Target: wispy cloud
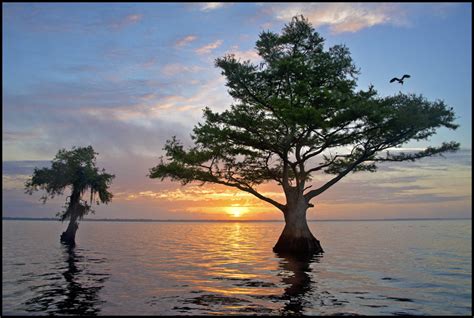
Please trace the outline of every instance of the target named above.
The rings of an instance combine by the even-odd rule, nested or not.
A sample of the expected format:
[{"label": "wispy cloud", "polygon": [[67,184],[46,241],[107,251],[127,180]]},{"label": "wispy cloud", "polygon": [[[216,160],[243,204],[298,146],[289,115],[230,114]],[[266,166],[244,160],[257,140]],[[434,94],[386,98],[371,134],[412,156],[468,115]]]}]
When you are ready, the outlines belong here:
[{"label": "wispy cloud", "polygon": [[408,24],[405,11],[399,4],[389,4],[385,3],[381,4],[373,3],[293,3],[289,4],[273,4],[265,5],[264,10],[279,20],[287,22],[294,16],[299,15],[305,15],[315,27],[324,26],[328,26],[333,33],[354,32],[377,25],[387,24],[400,26]]},{"label": "wispy cloud", "polygon": [[175,44],[176,47],[182,47],[196,40],[197,38],[197,36],[193,35],[188,35],[176,41]]},{"label": "wispy cloud", "polygon": [[[155,191],[150,190],[131,193],[121,193],[121,198],[128,200],[134,200],[139,198],[160,199],[175,201],[190,201],[197,202],[222,200],[231,201],[254,200],[254,196],[249,193],[227,188],[211,186],[204,187],[198,186],[189,186],[186,187],[174,189]],[[281,199],[285,197],[282,192],[274,191],[266,191],[261,193],[261,194],[269,197]],[[255,198],[256,203],[260,203]]]},{"label": "wispy cloud", "polygon": [[2,188],[5,190],[23,190],[25,186],[25,182],[27,181],[30,176],[28,175],[16,175],[12,176],[4,175],[2,177]]},{"label": "wispy cloud", "polygon": [[[171,75],[180,72],[184,74],[194,74],[201,70],[200,66],[175,64],[171,63],[162,70],[163,80],[131,80],[123,79],[116,81],[92,80],[79,83],[45,82],[32,86],[27,93],[17,94],[7,93],[4,97],[4,116],[9,119],[5,122],[3,149],[9,159],[22,158],[42,158],[44,152],[41,148],[46,148],[45,143],[54,148],[64,144],[66,136],[79,127],[88,127],[86,132],[78,133],[66,143],[73,144],[91,137],[95,140],[106,141],[119,130],[132,132],[127,138],[132,146],[137,143],[133,138],[143,139],[137,133],[156,127],[161,127],[170,131],[166,136],[177,133],[175,127],[185,125],[190,132],[192,127],[201,117],[201,110],[206,106],[217,108],[227,107],[232,101],[226,92],[224,79],[219,75],[209,79],[203,78],[200,73],[196,78],[180,78],[175,80]],[[111,136],[107,129],[114,132]],[[17,129],[24,126],[29,129]],[[36,115],[25,116],[24,113]],[[186,116],[175,116],[180,113]],[[39,151],[38,155],[33,154]]]},{"label": "wispy cloud", "polygon": [[112,29],[120,29],[126,26],[131,25],[137,23],[142,20],[143,16],[142,14],[129,14],[119,19],[112,21],[108,26]]},{"label": "wispy cloud", "polygon": [[216,41],[203,46],[197,49],[196,48],[196,53],[201,54],[207,54],[211,52],[213,50],[221,46],[223,42],[223,40],[216,40]]},{"label": "wispy cloud", "polygon": [[[319,201],[334,204],[362,203],[373,202],[392,204],[405,204],[462,201],[468,201],[471,195],[470,183],[471,179],[471,156],[469,151],[459,151],[458,153],[448,154],[444,158],[440,157],[425,158],[415,162],[380,164],[378,173],[359,173],[349,175],[336,185],[321,196]],[[322,179],[317,184],[323,184]]]},{"label": "wispy cloud", "polygon": [[225,3],[219,2],[208,2],[204,3],[201,3],[199,4],[200,10],[205,12],[210,11],[221,8],[225,5]]},{"label": "wispy cloud", "polygon": [[[179,94],[157,95],[143,94],[137,102],[111,108],[83,107],[80,111],[81,115],[97,119],[120,122],[129,126],[151,127],[156,125],[158,121],[168,122],[172,125],[177,124],[188,126],[189,130],[200,118],[202,109],[208,105],[216,109],[227,106],[231,103],[231,99],[225,91],[224,79],[221,77],[208,80],[195,88],[196,92],[192,94]],[[185,66],[177,65],[169,67],[169,72],[174,72]],[[187,116],[176,116],[180,113]]]}]

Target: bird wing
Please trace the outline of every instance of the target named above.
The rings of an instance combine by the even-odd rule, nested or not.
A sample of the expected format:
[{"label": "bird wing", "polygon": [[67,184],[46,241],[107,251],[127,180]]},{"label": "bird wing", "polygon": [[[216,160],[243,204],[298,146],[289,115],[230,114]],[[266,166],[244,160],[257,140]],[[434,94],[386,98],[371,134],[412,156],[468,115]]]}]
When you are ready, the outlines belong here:
[{"label": "bird wing", "polygon": [[410,78],[410,75],[406,74],[404,76],[403,74],[402,80],[405,78]]},{"label": "bird wing", "polygon": [[396,78],[392,78],[390,81],[390,83],[394,82],[395,81],[401,81],[399,79],[395,77]]}]

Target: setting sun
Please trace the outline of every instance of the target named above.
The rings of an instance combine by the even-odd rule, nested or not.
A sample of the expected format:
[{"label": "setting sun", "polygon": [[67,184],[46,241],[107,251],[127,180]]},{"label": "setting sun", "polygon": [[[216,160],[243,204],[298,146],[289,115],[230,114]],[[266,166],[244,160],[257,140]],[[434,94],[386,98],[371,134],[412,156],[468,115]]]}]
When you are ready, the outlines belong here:
[{"label": "setting sun", "polygon": [[241,216],[249,211],[247,207],[237,206],[231,206],[225,208],[226,213],[234,217],[241,217]]}]

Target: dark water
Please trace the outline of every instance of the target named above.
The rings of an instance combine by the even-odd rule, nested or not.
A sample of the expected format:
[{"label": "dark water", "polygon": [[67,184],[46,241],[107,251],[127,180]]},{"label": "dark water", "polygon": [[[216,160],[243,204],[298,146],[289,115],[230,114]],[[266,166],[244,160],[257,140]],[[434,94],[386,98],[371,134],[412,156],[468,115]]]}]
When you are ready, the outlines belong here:
[{"label": "dark water", "polygon": [[52,221],[7,221],[3,220],[3,250],[2,315],[13,314],[148,315],[208,315],[212,314],[267,315],[330,315],[341,314],[384,315],[472,315],[472,233],[471,220],[429,221],[363,221],[310,223],[313,232],[320,240],[326,253],[321,257],[310,259],[283,258],[273,253],[272,249],[283,227],[284,223],[156,223],[82,222],[79,228],[76,248],[70,251],[59,243],[59,235],[66,225]]}]

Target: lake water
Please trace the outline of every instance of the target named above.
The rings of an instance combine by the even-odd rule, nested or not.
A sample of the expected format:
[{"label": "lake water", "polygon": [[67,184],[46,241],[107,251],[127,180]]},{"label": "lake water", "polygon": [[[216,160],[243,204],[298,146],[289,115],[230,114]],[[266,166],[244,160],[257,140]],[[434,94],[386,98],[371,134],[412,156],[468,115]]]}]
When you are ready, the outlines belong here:
[{"label": "lake water", "polygon": [[365,315],[472,315],[472,233],[471,220],[310,222],[310,227],[325,249],[323,256],[307,260],[280,257],[271,251],[285,224],[277,222],[227,223],[203,222],[82,222],[79,227],[76,248],[70,251],[59,243],[59,236],[68,224],[52,221],[19,221],[3,220],[2,264],[3,268],[2,297],[3,302],[2,315],[72,314],[93,315],[291,315],[295,314],[314,315],[356,314]]}]

